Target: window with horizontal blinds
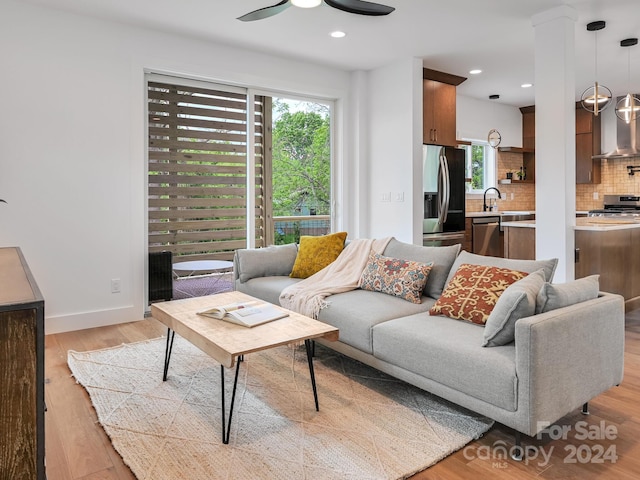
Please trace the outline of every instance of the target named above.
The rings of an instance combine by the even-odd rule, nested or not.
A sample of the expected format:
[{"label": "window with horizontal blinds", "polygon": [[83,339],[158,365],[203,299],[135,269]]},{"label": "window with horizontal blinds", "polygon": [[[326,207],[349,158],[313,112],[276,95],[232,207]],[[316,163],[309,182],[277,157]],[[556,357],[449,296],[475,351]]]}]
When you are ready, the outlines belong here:
[{"label": "window with horizontal blinds", "polygon": [[[201,260],[231,260],[235,249],[247,247],[247,133],[248,99],[246,94],[198,86],[186,86],[149,80],[148,85],[148,123],[149,127],[148,162],[148,232],[149,252],[168,250],[173,253],[174,261]],[[255,189],[255,229],[253,233],[256,247],[264,245],[265,191],[265,131],[264,125],[271,125],[271,106],[269,97],[256,97],[254,105]]]}]

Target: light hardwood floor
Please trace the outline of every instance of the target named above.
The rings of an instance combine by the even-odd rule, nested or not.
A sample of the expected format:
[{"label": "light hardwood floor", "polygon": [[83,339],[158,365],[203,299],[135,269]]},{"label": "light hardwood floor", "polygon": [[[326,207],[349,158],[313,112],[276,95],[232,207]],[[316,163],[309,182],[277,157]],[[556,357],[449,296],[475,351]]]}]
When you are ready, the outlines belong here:
[{"label": "light hardwood floor", "polygon": [[[562,479],[638,479],[640,474],[640,309],[627,315],[625,359],[625,376],[622,384],[595,398],[590,404],[591,415],[585,417],[578,410],[557,423],[571,428],[564,439],[551,439],[547,436],[541,439],[524,438],[524,443],[536,447],[529,451],[529,460],[521,462],[491,458],[491,453],[499,453],[497,446],[506,444],[508,448],[514,443],[512,430],[500,425],[494,426],[486,435],[412,478],[416,480],[433,479]],[[45,398],[48,410],[46,414],[46,452],[47,474],[49,480],[136,480],[113,447],[98,422],[87,393],[70,375],[66,362],[66,350],[87,351],[157,337],[166,333],[165,327],[152,318],[137,322],[46,336],[45,364],[46,378]],[[618,457],[613,462],[612,453]]]}]

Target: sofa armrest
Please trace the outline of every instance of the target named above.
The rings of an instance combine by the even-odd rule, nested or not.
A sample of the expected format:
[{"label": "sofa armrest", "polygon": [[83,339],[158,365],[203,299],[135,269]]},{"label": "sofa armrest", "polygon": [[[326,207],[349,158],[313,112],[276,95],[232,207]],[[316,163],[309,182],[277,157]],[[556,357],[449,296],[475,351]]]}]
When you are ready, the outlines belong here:
[{"label": "sofa armrest", "polygon": [[297,244],[287,244],[255,249],[237,249],[234,256],[234,281],[238,280],[243,283],[253,278],[269,276],[287,276],[291,273],[297,254]]},{"label": "sofa armrest", "polygon": [[518,411],[522,408],[528,423],[521,431],[533,436],[547,426],[609,388],[619,384],[623,377],[624,351],[624,301],[623,296],[601,292],[598,298],[519,320],[516,324],[515,336],[516,354],[516,371],[518,379]]}]

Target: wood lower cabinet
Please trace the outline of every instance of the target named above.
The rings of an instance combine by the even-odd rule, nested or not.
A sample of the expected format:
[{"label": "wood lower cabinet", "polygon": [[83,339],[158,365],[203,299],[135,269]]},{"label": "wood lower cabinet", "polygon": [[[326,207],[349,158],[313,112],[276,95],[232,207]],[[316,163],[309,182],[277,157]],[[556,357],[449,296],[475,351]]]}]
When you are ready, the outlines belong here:
[{"label": "wood lower cabinet", "polygon": [[45,479],[44,448],[44,301],[20,250],[16,248],[0,248],[0,479],[23,480]]},{"label": "wood lower cabinet", "polygon": [[504,227],[504,257],[511,259],[536,260],[536,256],[535,252],[536,246],[535,238],[536,234],[536,229],[527,227]]},{"label": "wood lower cabinet", "polygon": [[586,230],[575,230],[575,245],[577,250],[575,268],[575,278],[582,278],[590,275],[599,274],[600,291],[619,294],[625,298],[627,309],[637,308],[640,303],[640,228],[630,228],[622,229],[598,231]]},{"label": "wood lower cabinet", "polygon": [[465,231],[464,240],[462,245],[462,249],[468,252],[472,252],[472,218],[468,217],[465,220]]}]

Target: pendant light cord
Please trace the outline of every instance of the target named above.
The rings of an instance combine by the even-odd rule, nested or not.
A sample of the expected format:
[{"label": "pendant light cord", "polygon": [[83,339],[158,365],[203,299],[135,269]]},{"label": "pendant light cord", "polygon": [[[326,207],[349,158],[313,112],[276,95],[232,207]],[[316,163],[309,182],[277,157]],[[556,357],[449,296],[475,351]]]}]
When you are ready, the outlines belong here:
[{"label": "pendant light cord", "polygon": [[598,53],[597,44],[598,46],[597,37],[597,31],[595,31],[595,37],[594,51],[595,55],[594,56],[595,60],[594,69],[594,81],[598,82],[597,81],[598,77],[598,70],[597,72],[598,65]]}]

